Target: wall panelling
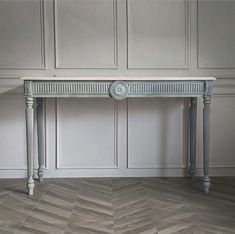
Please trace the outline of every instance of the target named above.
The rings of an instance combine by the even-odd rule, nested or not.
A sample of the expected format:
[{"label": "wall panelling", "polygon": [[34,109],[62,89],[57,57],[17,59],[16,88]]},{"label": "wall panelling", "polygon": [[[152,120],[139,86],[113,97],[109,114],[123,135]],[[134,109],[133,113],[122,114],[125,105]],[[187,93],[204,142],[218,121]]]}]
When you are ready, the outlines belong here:
[{"label": "wall panelling", "polygon": [[56,54],[56,68],[68,68],[72,69],[83,68],[117,68],[117,4],[116,0],[88,0],[90,1],[82,0],[71,0],[67,1],[61,0],[55,0],[55,32]]},{"label": "wall panelling", "polygon": [[151,0],[147,1],[139,0],[127,0],[127,10],[128,32],[128,69],[172,69],[176,68],[186,69],[188,65],[188,6],[187,1],[183,0],[172,1],[170,0],[162,1],[164,0]]},{"label": "wall panelling", "polygon": [[43,0],[19,0],[21,1],[14,0],[9,1],[0,1],[0,49],[1,53],[0,60],[0,69],[45,69],[46,65],[45,57],[45,53],[44,20],[44,4]]},{"label": "wall panelling", "polygon": [[[22,82],[18,78],[25,75],[64,76],[126,76],[130,75],[145,76],[215,76],[219,78],[215,83],[215,94],[212,107],[212,146],[211,171],[212,175],[235,175],[234,143],[235,95],[235,2],[226,0],[66,0],[12,0],[8,1],[0,1],[0,153],[0,177],[26,177],[25,129],[24,108]],[[188,154],[187,137],[188,116],[189,106],[188,99],[161,98],[141,99],[129,99],[118,102],[102,98],[100,99],[47,99],[45,106],[46,156],[46,177],[113,176],[178,176],[185,175]],[[197,139],[198,175],[202,173],[202,103],[199,102]],[[35,157],[35,169],[37,164]]]}]

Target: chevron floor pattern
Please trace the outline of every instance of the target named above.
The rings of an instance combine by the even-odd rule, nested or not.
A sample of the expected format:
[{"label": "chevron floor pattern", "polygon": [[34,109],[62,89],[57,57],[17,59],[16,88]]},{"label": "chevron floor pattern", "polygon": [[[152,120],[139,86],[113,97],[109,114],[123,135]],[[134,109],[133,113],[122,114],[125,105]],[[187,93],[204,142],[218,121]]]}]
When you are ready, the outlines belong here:
[{"label": "chevron floor pattern", "polygon": [[210,234],[230,234],[235,233],[235,177],[229,177],[223,178],[218,177],[212,179],[211,193],[207,194],[202,193],[200,178],[191,179],[187,178],[101,178],[71,179],[47,179],[41,184],[37,184],[34,197],[28,197],[25,193],[25,180],[19,179],[4,179],[0,180],[0,233],[5,234],[19,233],[46,234],[46,233],[57,234],[109,234],[113,233],[122,234]]}]

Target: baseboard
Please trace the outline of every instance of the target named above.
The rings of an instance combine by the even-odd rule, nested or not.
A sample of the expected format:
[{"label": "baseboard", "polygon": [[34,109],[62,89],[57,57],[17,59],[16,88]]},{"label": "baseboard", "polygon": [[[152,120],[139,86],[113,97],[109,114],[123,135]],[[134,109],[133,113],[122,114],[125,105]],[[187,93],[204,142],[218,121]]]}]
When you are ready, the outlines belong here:
[{"label": "baseboard", "polygon": [[[187,170],[184,168],[166,168],[164,169],[127,169],[123,170],[117,169],[110,169],[105,170],[99,169],[92,169],[92,171],[88,169],[68,170],[45,170],[45,178],[70,178],[75,177],[73,178],[86,177],[182,177],[187,176]],[[220,167],[216,168],[210,168],[210,176],[214,177],[221,176],[235,176],[235,167]],[[27,178],[27,170],[0,170],[0,178]],[[196,176],[203,176],[202,168],[198,168],[196,171]],[[35,178],[37,176],[35,170]]]}]

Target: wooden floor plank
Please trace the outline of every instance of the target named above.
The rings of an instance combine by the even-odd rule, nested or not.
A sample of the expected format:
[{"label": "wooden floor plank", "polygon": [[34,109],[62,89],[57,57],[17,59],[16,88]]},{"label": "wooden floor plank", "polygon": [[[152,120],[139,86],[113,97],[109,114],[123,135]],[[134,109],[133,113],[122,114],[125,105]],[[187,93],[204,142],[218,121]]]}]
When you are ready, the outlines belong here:
[{"label": "wooden floor plank", "polygon": [[27,196],[25,192],[25,180],[21,179],[4,179],[0,180],[0,234],[25,233],[45,234],[49,233],[54,234],[140,234],[217,234],[235,234],[235,177],[221,177],[212,179],[211,193],[205,195],[201,189],[201,178],[196,178],[192,179],[186,178],[121,178],[45,179],[45,182],[36,186],[34,197]]}]

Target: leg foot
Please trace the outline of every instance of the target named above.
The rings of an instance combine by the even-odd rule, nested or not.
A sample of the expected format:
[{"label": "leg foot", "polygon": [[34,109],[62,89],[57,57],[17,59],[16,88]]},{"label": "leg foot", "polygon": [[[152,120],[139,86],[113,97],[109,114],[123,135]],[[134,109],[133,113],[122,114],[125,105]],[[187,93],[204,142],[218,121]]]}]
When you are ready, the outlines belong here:
[{"label": "leg foot", "polygon": [[196,173],[196,170],[194,166],[190,166],[189,171],[189,175],[192,179],[195,175]]},{"label": "leg foot", "polygon": [[31,175],[28,179],[27,183],[28,195],[32,196],[33,194],[34,184],[34,180],[32,176]]},{"label": "leg foot", "polygon": [[40,183],[43,182],[44,168],[43,166],[39,166],[37,176],[38,174],[38,179]]},{"label": "leg foot", "polygon": [[205,193],[209,193],[210,185],[210,178],[207,176],[206,175],[203,179],[203,188]]}]

